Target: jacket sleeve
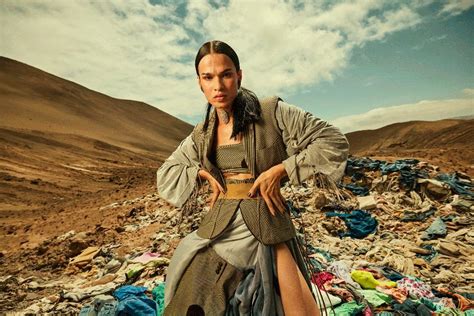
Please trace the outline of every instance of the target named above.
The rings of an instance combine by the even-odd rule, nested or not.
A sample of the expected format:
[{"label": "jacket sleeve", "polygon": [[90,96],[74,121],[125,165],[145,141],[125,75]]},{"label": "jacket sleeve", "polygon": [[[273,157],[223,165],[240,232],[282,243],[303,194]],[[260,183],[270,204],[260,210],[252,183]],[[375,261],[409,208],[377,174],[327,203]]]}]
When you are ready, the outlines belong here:
[{"label": "jacket sleeve", "polygon": [[191,195],[197,184],[198,173],[200,166],[197,149],[191,134],[183,140],[174,152],[164,162],[157,172],[157,188],[160,196],[172,204],[178,207],[182,207]]},{"label": "jacket sleeve", "polygon": [[303,110],[295,106],[286,103],[280,100],[277,105],[275,114],[278,126],[281,129],[283,140],[287,147],[288,158],[282,162],[288,175],[291,184],[300,184],[314,174],[323,174],[333,181],[338,182],[344,174],[349,149],[349,145],[346,137],[339,129]]}]

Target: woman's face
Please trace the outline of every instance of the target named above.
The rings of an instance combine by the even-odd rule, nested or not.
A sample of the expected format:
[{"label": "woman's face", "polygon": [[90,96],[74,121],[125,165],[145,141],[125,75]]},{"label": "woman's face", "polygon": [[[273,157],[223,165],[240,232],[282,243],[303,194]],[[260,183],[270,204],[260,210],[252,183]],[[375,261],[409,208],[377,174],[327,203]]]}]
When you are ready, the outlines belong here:
[{"label": "woman's face", "polygon": [[242,78],[242,71],[240,70],[237,72],[234,64],[228,56],[224,54],[208,54],[201,59],[198,65],[198,82],[203,92],[209,103],[217,109],[221,109],[230,111],[234,100],[237,95],[239,84]]}]

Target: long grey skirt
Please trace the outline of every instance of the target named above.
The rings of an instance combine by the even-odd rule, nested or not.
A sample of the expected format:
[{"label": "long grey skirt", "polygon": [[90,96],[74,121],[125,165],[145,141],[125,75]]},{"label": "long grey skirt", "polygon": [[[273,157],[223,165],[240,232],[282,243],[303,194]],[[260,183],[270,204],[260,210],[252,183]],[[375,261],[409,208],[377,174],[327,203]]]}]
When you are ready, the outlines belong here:
[{"label": "long grey skirt", "polygon": [[[171,315],[177,313],[176,305],[180,308],[179,314],[186,315],[189,306],[183,306],[189,303],[188,298],[184,305],[179,302],[174,302],[173,298],[180,287],[184,287],[189,295],[211,296],[216,294],[205,288],[194,289],[191,287],[213,287],[205,281],[197,281],[193,284],[184,284],[180,282],[187,270],[192,269],[192,265],[203,265],[203,261],[197,258],[210,249],[214,258],[197,269],[210,269],[218,271],[222,265],[223,260],[229,272],[219,276],[219,282],[232,289],[224,289],[225,310],[219,310],[219,314],[232,315],[284,315],[279,292],[275,258],[273,247],[264,245],[253,236],[247,227],[238,208],[229,225],[221,235],[212,240],[199,237],[195,231],[184,238],[179,244],[174,253],[167,271],[165,294],[165,315]],[[303,258],[297,246],[296,238],[286,242],[299,268],[309,284],[309,276],[303,262]],[[206,315],[216,314],[216,310],[204,310],[207,308],[201,306]],[[172,313],[168,312],[166,308],[173,301]],[[200,302],[206,301],[207,297],[195,298]],[[227,281],[221,279],[226,277],[234,279]],[[203,270],[201,277],[206,275]],[[208,297],[212,301],[213,297]]]}]

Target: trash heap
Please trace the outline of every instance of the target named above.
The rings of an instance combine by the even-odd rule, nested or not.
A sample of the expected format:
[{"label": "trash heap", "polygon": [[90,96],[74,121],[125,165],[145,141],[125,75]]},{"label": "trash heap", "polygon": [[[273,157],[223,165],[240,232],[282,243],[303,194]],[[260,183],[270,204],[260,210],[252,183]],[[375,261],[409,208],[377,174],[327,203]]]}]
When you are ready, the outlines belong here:
[{"label": "trash heap", "polygon": [[392,163],[366,158],[350,157],[340,192],[335,193],[309,186],[298,190],[288,187],[284,189],[292,202],[292,209],[297,227],[312,271],[312,279],[320,306],[326,307],[326,315],[474,315],[474,200],[473,183],[469,176],[461,173],[444,174],[439,172],[437,167],[414,159],[398,160]]},{"label": "trash heap", "polygon": [[[461,173],[441,174],[436,166],[411,159],[389,162],[351,157],[348,162],[345,176],[338,190],[330,190],[315,179],[300,187],[284,186],[282,192],[287,199],[312,276],[313,290],[326,315],[474,315],[474,202],[473,183],[469,176]],[[202,217],[208,210],[206,193],[196,197],[197,212],[186,216],[178,209],[169,207],[155,193],[140,200],[129,204],[130,208],[137,210],[123,228],[114,228],[120,235],[130,231],[138,234],[149,225],[160,222],[160,227],[151,238],[149,247],[135,249],[123,257],[117,254],[122,245],[115,238],[101,245],[86,247],[68,262],[60,277],[48,281],[33,277],[8,276],[0,278],[0,287],[5,293],[5,299],[18,293],[13,290],[19,288],[30,295],[38,295],[33,303],[20,310],[25,314],[49,313],[91,315],[118,315],[133,311],[142,315],[162,315],[166,268],[179,240],[199,226]],[[81,233],[70,232],[51,241],[49,246],[73,242]],[[147,204],[148,214],[139,204]]]}]

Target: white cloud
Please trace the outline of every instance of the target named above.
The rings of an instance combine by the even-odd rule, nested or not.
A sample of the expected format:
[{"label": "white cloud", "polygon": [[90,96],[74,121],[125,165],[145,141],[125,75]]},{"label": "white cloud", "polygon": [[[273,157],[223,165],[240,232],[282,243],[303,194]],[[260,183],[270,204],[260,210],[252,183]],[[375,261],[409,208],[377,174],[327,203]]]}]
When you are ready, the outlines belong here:
[{"label": "white cloud", "polygon": [[0,19],[2,23],[0,54],[29,64],[114,97],[144,101],[175,114],[189,111],[191,99],[199,97],[199,93],[188,93],[196,90],[191,63],[181,61],[191,58],[195,49],[195,44],[180,24],[172,6],[151,5],[146,1],[39,1],[29,1],[3,1],[0,10]]},{"label": "white cloud", "polygon": [[[424,100],[416,103],[377,108],[371,110],[365,113],[341,117],[330,121],[334,125],[338,127],[345,133],[361,130],[376,129],[393,123],[417,120],[424,120],[428,121],[470,115],[474,115],[474,100],[471,98],[461,99],[431,100]],[[464,89],[467,90],[474,90],[472,89]]]},{"label": "white cloud", "polygon": [[447,0],[439,14],[457,15],[469,9],[474,6],[474,0]]},{"label": "white cloud", "polygon": [[[328,10],[316,15],[311,19],[311,23],[318,28],[327,28],[332,30],[339,31],[345,35],[350,43],[355,44],[362,44],[368,41],[379,40],[389,33],[411,27],[421,22],[421,17],[416,13],[414,9],[403,5],[397,8],[384,10],[385,3],[381,1],[372,0],[374,1],[358,1],[346,3],[339,3],[335,5]],[[382,14],[376,14],[382,12]]]},{"label": "white cloud", "polygon": [[470,97],[474,96],[474,88],[465,88],[467,89],[463,89],[463,93],[468,96],[472,96]]},{"label": "white cloud", "polygon": [[177,13],[177,6],[171,0],[161,5],[152,5],[146,0],[61,1],[29,0],[22,1],[4,0],[0,6],[0,18],[2,22],[0,54],[32,65],[90,88],[115,97],[144,101],[174,115],[192,116],[202,112],[204,99],[196,84],[193,59],[202,40],[219,39],[227,42],[236,49],[240,57],[244,75],[243,85],[256,91],[259,95],[272,94],[289,94],[303,90],[321,81],[331,81],[347,67],[352,50],[370,41],[381,40],[389,34],[418,24],[422,19],[415,10],[429,2],[422,0],[411,3],[362,0],[346,2],[318,1],[275,1],[271,0],[251,1],[232,0],[216,9],[216,0],[212,6],[205,0],[188,1],[184,12]]}]

